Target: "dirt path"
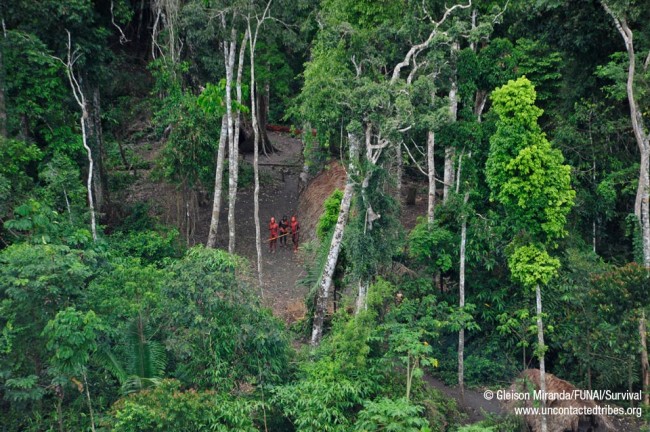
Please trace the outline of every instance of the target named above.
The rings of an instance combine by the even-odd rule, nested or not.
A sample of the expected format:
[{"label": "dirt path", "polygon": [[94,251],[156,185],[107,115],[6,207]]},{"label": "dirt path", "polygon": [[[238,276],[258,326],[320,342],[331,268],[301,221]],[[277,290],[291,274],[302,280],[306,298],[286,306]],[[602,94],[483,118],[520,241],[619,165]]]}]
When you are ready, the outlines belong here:
[{"label": "dirt path", "polygon": [[482,391],[466,388],[464,394],[464,401],[461,400],[459,388],[448,386],[440,380],[429,375],[425,375],[424,380],[430,386],[440,391],[447,397],[456,401],[460,410],[466,413],[468,417],[468,423],[474,423],[485,419],[485,414],[495,414],[499,415],[504,413],[504,412],[499,402],[495,400],[487,400],[484,396]]},{"label": "dirt path", "polygon": [[[290,323],[302,318],[305,313],[304,299],[307,292],[306,288],[296,286],[296,281],[303,277],[303,267],[300,253],[293,253],[289,237],[286,249],[278,244],[277,253],[270,255],[268,245],[268,222],[273,215],[278,221],[286,214],[289,218],[297,212],[299,175],[302,164],[302,145],[300,140],[287,134],[269,132],[269,137],[278,151],[267,156],[262,154],[259,159],[261,183],[260,192],[260,217],[263,259],[263,301],[265,305],[272,308],[275,315]],[[248,259],[255,275],[257,261],[255,241],[253,186],[238,190],[236,205],[236,253]],[[227,212],[227,203],[224,202],[219,225],[218,246],[227,249],[228,237]],[[197,238],[207,238],[210,221],[209,210],[201,213]],[[252,164],[252,155],[246,153],[242,159]]]}]

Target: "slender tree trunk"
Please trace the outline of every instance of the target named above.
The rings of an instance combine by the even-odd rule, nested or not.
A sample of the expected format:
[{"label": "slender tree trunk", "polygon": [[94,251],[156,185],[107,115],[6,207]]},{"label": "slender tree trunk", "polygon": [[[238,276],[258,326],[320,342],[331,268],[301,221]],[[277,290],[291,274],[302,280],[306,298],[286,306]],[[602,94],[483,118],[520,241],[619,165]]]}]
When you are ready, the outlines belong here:
[{"label": "slender tree trunk", "polygon": [[458,160],[458,165],[456,177],[456,187],[455,191],[457,195],[460,191],[460,186],[462,170],[462,161],[464,153],[464,149],[463,149],[460,154]]},{"label": "slender tree trunk", "polygon": [[[616,27],[624,41],[628,55],[628,71],[626,85],[626,89],[630,111],[631,123],[640,154],[640,168],[635,205],[635,215],[639,221],[642,239],[643,263],[646,268],[650,268],[650,134],[645,125],[642,111],[639,107],[634,93],[634,80],[636,73],[636,57],[632,30],[629,27],[626,20],[620,18],[611,10],[606,1],[601,0],[601,4],[605,10],[613,19]],[[644,68],[648,67],[647,62]]]},{"label": "slender tree trunk", "polygon": [[367,296],[369,285],[369,283],[367,279],[363,278],[359,282],[357,301],[355,310],[357,315],[362,311],[367,309]]},{"label": "slender tree trunk", "polygon": [[[447,146],[445,150],[444,173],[443,202],[446,202],[449,197],[449,194],[454,184],[455,171],[454,168],[455,148],[451,146]],[[456,71],[454,70],[452,75],[451,86],[449,93],[450,120],[452,123],[457,121],[458,101],[458,89]],[[459,48],[458,42],[453,42],[451,48],[452,59],[454,62]]]},{"label": "slender tree trunk", "polygon": [[337,262],[342,242],[344,231],[346,225],[352,197],[354,183],[352,177],[355,162],[358,158],[359,150],[359,144],[358,137],[351,133],[349,135],[350,161],[346,183],[338,217],[328,255],[321,278],[315,310],[311,340],[311,344],[315,346],[319,344],[322,338],[324,318],[326,314],[330,291],[332,283],[332,279]]},{"label": "slender tree trunk", "polygon": [[[541,406],[543,410],[546,406],[546,384],[545,377],[546,373],[545,366],[545,356],[544,352],[545,348],[542,315],[542,305],[541,290],[538,283],[536,286],[536,301],[537,323],[538,341],[539,359],[540,381],[540,388],[542,395]],[[547,432],[547,421],[546,414],[542,412],[541,419],[541,432]]]},{"label": "slender tree trunk", "polygon": [[224,168],[225,146],[227,139],[227,119],[225,115],[222,118],[220,136],[217,155],[215,181],[214,184],[213,202],[211,222],[209,234],[206,246],[210,248],[215,248],[217,239],[218,227],[221,209],[223,173]]},{"label": "slender tree trunk", "polygon": [[264,94],[260,94],[260,92],[256,92],[256,96],[258,117],[258,124],[260,136],[260,145],[262,145],[264,154],[267,155],[267,151],[273,151],[274,149],[271,143],[266,130],[268,122],[268,100]]},{"label": "slender tree trunk", "polygon": [[428,177],[428,199],[427,216],[429,224],[433,224],[435,219],[436,184],[435,173],[435,161],[434,157],[435,143],[435,134],[431,129],[427,135],[427,169]]},{"label": "slender tree trunk", "polygon": [[92,87],[92,102],[90,105],[88,124],[90,142],[90,146],[95,157],[95,171],[93,181],[93,185],[95,197],[95,204],[97,209],[100,213],[104,211],[109,204],[110,200],[108,189],[107,175],[104,164],[105,154],[105,150],[103,144],[103,134],[101,122],[101,105],[99,87]]},{"label": "slender tree trunk", "polygon": [[252,124],[254,135],[254,157],[253,161],[254,175],[254,214],[256,243],[257,265],[258,279],[262,298],[264,297],[263,286],[263,269],[262,258],[261,235],[259,212],[259,193],[260,189],[259,174],[259,155],[260,133],[258,121],[258,115],[256,107],[255,60],[255,53],[259,24],[253,36],[250,26],[250,19],[248,22],[248,32],[250,35],[249,43],[250,59],[250,82],[251,110]]},{"label": "slender tree trunk", "polygon": [[[229,253],[235,253],[236,234],[235,236],[236,220],[235,212],[238,184],[239,150],[239,141],[241,117],[240,107],[242,102],[242,92],[241,83],[242,79],[244,58],[247,45],[248,35],[248,31],[246,31],[240,47],[238,63],[236,82],[235,80],[237,108],[234,118],[231,118],[232,126],[229,127],[229,134],[231,139],[230,148],[229,171],[229,202],[228,214],[229,228],[229,242],[228,247]],[[235,43],[232,42],[230,55],[234,60]],[[230,133],[231,127],[233,131],[232,136]],[[231,69],[231,81],[232,79],[232,67]],[[234,33],[232,37],[237,37]]]},{"label": "slender tree trunk", "polygon": [[235,156],[236,152],[235,148],[237,144],[234,141],[234,131],[232,105],[232,88],[236,46],[236,33],[234,28],[231,33],[231,39],[230,43],[224,43],[224,55],[226,62],[226,109],[229,149],[229,192],[228,197],[229,201],[228,218],[229,236],[228,249],[229,253],[234,253],[235,245],[235,222],[234,205],[236,190],[236,176],[235,167],[237,164]]},{"label": "slender tree trunk", "polygon": [[641,161],[639,181],[639,190],[637,194],[640,198],[640,213],[641,231],[643,250],[643,263],[646,268],[650,269],[650,143],[646,141],[646,150],[641,156]]},{"label": "slender tree trunk", "polygon": [[401,140],[397,140],[395,148],[396,154],[396,190],[397,202],[401,207],[402,199],[403,172],[403,164],[401,148],[402,145]]},{"label": "slender tree trunk", "polygon": [[[85,101],[82,94],[81,98],[82,102],[81,106],[82,108],[82,115],[80,119],[80,123],[82,130],[82,142],[87,154],[88,164],[87,191],[89,207],[91,219],[91,231],[94,241],[97,241],[96,219],[93,192],[93,182],[94,162],[91,150],[87,143],[86,131],[86,127],[85,123],[87,118],[87,113]],[[72,74],[72,71],[68,72]]]},{"label": "slender tree trunk", "polygon": [[444,172],[443,177],[443,203],[447,201],[454,184],[454,175],[455,173],[454,168],[455,148],[450,146],[445,148]]},{"label": "slender tree trunk", "polygon": [[63,397],[63,390],[61,386],[57,384],[57,403],[56,407],[57,413],[57,421],[59,429],[59,432],[64,432],[63,415],[62,407]]},{"label": "slender tree trunk", "polygon": [[[466,247],[467,219],[467,215],[465,214],[462,219],[461,232],[460,256],[459,281],[459,308],[463,311],[465,304],[465,269]],[[458,381],[462,403],[464,403],[464,348],[465,332],[464,325],[459,329],[458,361]],[[469,192],[466,192],[464,199],[464,203],[467,204],[469,197]]]},{"label": "slender tree trunk", "polygon": [[643,403],[646,407],[650,405],[650,367],[648,358],[647,337],[647,325],[645,313],[643,310],[639,322],[639,332],[641,347],[641,365],[643,389]]},{"label": "slender tree trunk", "polygon": [[87,376],[86,372],[83,372],[82,376],[83,375],[85,391],[87,399],[87,403],[90,417],[91,427],[92,432],[95,432],[95,426],[94,415],[89,388],[87,380]]}]

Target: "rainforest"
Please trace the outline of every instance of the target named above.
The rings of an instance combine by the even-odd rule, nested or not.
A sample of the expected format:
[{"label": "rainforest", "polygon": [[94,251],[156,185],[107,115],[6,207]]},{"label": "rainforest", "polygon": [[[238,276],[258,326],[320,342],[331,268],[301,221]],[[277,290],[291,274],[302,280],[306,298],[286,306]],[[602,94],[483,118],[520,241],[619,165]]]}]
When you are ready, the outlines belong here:
[{"label": "rainforest", "polygon": [[650,431],[650,371],[647,336],[650,313],[650,4],[635,0],[3,0],[0,5],[0,431],[526,432]]}]

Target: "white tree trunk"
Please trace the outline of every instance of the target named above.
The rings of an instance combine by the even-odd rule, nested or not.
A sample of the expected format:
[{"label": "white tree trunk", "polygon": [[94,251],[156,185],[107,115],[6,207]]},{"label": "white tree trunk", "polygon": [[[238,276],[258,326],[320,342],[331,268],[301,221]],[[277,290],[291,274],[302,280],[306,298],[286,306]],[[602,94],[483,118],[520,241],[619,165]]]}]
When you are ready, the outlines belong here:
[{"label": "white tree trunk", "polygon": [[[89,208],[91,219],[91,232],[94,241],[97,241],[96,216],[92,188],[94,167],[94,162],[91,150],[87,143],[85,122],[87,118],[87,109],[86,111],[85,100],[82,104],[82,111],[83,113],[80,122],[82,130],[82,138],[83,146],[87,153],[88,163],[89,169],[87,181],[87,189]],[[82,99],[83,95],[79,89]]]},{"label": "white tree trunk", "polygon": [[260,189],[259,174],[259,150],[260,134],[257,116],[255,77],[255,51],[259,25],[256,29],[254,36],[252,35],[249,19],[248,25],[250,56],[250,86],[251,108],[252,125],[254,134],[254,157],[253,161],[254,175],[254,213],[256,244],[257,264],[258,280],[260,285],[261,295],[264,298],[263,283],[262,249],[261,246],[261,233],[259,215],[259,193]]},{"label": "white tree trunk", "polygon": [[[443,202],[446,202],[454,184],[455,171],[454,168],[455,148],[448,145],[445,149],[444,173]],[[456,73],[454,70],[453,74],[449,94],[450,122],[457,122],[458,100],[458,91]],[[459,49],[458,42],[452,42],[451,53],[453,59],[455,57]]]},{"label": "white tree trunk", "polygon": [[645,312],[643,312],[639,321],[639,333],[641,345],[641,367],[642,373],[643,399],[643,403],[646,407],[650,405],[650,367],[648,358],[647,337],[647,326]]},{"label": "white tree trunk", "polygon": [[[650,268],[650,135],[644,123],[643,112],[639,107],[634,94],[634,80],[636,72],[636,57],[632,30],[628,26],[627,21],[616,16],[605,1],[601,0],[604,9],[613,19],[616,27],[624,41],[628,55],[628,71],[626,89],[630,111],[631,122],[640,154],[640,169],[635,206],[635,214],[639,221],[642,238],[643,262],[645,267]],[[648,67],[647,61],[645,67]]]},{"label": "white tree trunk", "polygon": [[359,142],[357,137],[350,133],[349,136],[350,156],[350,160],[347,178],[339,213],[328,255],[321,278],[316,303],[311,340],[311,344],[315,346],[320,343],[322,336],[324,318],[327,310],[334,271],[337,263],[352,198],[354,186],[352,175],[355,162],[358,157],[359,149]]},{"label": "white tree trunk", "polygon": [[[242,80],[244,57],[247,45],[248,35],[248,31],[246,31],[240,47],[237,74],[235,83],[237,108],[233,120],[233,130],[232,139],[230,145],[229,174],[229,206],[228,210],[229,232],[229,243],[228,247],[229,253],[235,253],[235,249],[236,237],[235,233],[236,223],[236,216],[235,214],[238,183],[239,151],[239,143],[241,116],[241,112],[240,107],[242,103]],[[231,45],[232,51],[230,54],[233,56],[235,44]]]},{"label": "white tree trunk", "polygon": [[357,315],[362,311],[367,309],[367,295],[369,287],[369,282],[365,279],[361,279],[359,282],[358,293],[355,311]]},{"label": "white tree trunk", "polygon": [[443,203],[446,202],[453,187],[455,174],[454,168],[455,148],[450,146],[445,148],[444,172],[443,177]]},{"label": "white tree trunk", "polygon": [[[462,219],[461,232],[459,281],[459,307],[462,311],[465,305],[465,271],[466,249],[467,217],[465,214]],[[461,400],[464,404],[464,341],[465,337],[464,330],[464,326],[461,326],[459,333],[458,358],[458,382],[461,396]],[[464,203],[467,204],[469,197],[469,192],[466,192],[464,199]]]},{"label": "white tree trunk", "polygon": [[206,246],[210,248],[215,248],[216,246],[218,227],[220,215],[222,195],[222,188],[224,164],[225,152],[225,146],[227,139],[227,119],[225,115],[222,118],[221,129],[217,156],[215,180],[214,184],[213,203],[212,213],[209,234]]},{"label": "white tree trunk", "polygon": [[232,88],[236,46],[236,33],[234,28],[231,33],[231,39],[230,43],[224,43],[224,55],[226,62],[226,110],[228,137],[229,159],[229,192],[228,196],[229,202],[228,216],[229,238],[228,249],[229,253],[234,253],[235,243],[235,218],[234,209],[236,189],[236,172],[235,168],[237,164],[235,147],[232,105]]},{"label": "white tree trunk", "polygon": [[83,146],[86,151],[89,164],[89,169],[87,181],[87,189],[89,208],[91,219],[91,232],[94,241],[97,241],[96,219],[92,183],[93,185],[94,162],[92,152],[87,142],[86,122],[88,119],[87,103],[81,87],[74,73],[74,64],[76,60],[75,54],[71,50],[71,33],[67,31],[68,40],[67,47],[67,61],[65,62],[58,58],[65,66],[70,85],[75,99],[82,111],[82,115],[80,119],[80,124],[82,131],[82,142]]},{"label": "white tree trunk", "polygon": [[[541,405],[543,410],[546,406],[546,384],[545,377],[546,373],[545,366],[545,356],[544,352],[545,348],[542,315],[542,305],[541,290],[538,283],[536,286],[536,301],[537,323],[538,341],[539,359],[540,381],[540,388],[542,396]],[[541,432],[547,432],[547,421],[546,414],[542,412],[541,419]]]},{"label": "white tree trunk", "polygon": [[435,134],[431,129],[427,135],[427,162],[428,184],[428,199],[427,216],[429,224],[433,224],[435,219],[436,182],[435,175],[435,162],[434,158],[435,142]]}]

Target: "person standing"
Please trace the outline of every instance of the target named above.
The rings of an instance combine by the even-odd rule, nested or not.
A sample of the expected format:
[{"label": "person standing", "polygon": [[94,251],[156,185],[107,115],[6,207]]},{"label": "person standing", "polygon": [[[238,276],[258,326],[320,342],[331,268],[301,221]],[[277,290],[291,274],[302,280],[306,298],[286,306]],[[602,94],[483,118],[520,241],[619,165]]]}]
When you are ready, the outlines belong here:
[{"label": "person standing", "polygon": [[286,247],[287,243],[287,239],[289,232],[289,222],[286,215],[285,214],[279,224],[279,236],[280,244],[282,247]]},{"label": "person standing", "polygon": [[293,250],[295,253],[298,249],[299,243],[300,229],[300,225],[295,215],[291,217],[290,229],[292,237],[293,246]]},{"label": "person standing", "polygon": [[276,222],[275,218],[273,217],[272,216],[269,225],[270,238],[269,241],[269,252],[271,253],[275,253],[276,251],[277,241],[279,230],[279,226]]}]

